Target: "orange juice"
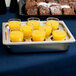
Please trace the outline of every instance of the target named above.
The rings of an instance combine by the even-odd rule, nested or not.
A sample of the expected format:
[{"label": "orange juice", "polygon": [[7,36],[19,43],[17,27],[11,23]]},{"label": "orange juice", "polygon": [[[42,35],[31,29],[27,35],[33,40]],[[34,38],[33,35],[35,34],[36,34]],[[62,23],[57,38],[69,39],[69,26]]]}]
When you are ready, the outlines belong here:
[{"label": "orange juice", "polygon": [[29,38],[32,36],[32,31],[33,27],[31,26],[24,25],[20,27],[22,28],[20,29],[23,33],[24,35],[24,39]]},{"label": "orange juice", "polygon": [[51,26],[53,30],[57,30],[59,26],[59,22],[55,20],[48,20],[46,23],[46,25]]},{"label": "orange juice", "polygon": [[57,30],[53,31],[52,35],[53,33],[53,39],[56,40],[64,40],[66,37],[66,32],[61,30]]},{"label": "orange juice", "polygon": [[40,23],[40,21],[32,20],[31,20],[27,22],[27,25],[33,26],[34,31],[35,30],[39,29]]},{"label": "orange juice", "polygon": [[32,40],[35,41],[44,41],[45,37],[45,32],[40,30],[34,30],[32,33]]},{"label": "orange juice", "polygon": [[44,26],[41,26],[40,25],[39,30],[44,30],[46,34],[45,36],[47,37],[50,36],[51,32],[52,32],[52,28],[50,26],[42,25]]},{"label": "orange juice", "polygon": [[13,32],[9,32],[11,33],[9,34],[11,42],[22,42],[23,40],[23,32],[19,31],[11,31]]},{"label": "orange juice", "polygon": [[12,21],[8,22],[9,29],[12,31],[16,31],[20,30],[21,23],[18,21]]}]

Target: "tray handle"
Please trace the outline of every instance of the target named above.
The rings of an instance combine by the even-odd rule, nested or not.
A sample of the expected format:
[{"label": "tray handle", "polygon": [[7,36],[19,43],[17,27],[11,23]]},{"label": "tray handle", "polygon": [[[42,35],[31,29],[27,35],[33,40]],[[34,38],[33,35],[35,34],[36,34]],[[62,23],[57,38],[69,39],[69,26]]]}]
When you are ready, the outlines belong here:
[{"label": "tray handle", "polygon": [[5,30],[5,40],[7,40],[7,32]]},{"label": "tray handle", "polygon": [[9,31],[8,33],[9,29],[5,29],[7,28],[7,24],[4,28],[4,32],[3,30],[4,34],[3,33],[5,42],[9,42],[10,40],[8,34],[9,36]]}]

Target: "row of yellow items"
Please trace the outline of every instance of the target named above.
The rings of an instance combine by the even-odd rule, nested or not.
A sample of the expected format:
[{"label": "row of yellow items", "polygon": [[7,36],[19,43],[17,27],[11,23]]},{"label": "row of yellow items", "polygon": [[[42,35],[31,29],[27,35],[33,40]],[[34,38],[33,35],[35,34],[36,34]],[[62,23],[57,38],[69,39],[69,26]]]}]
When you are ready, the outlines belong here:
[{"label": "row of yellow items", "polygon": [[59,21],[55,20],[47,20],[45,25],[41,25],[40,27],[40,20],[36,20],[30,19],[27,21],[27,25],[22,25],[21,27],[21,22],[18,20],[10,20],[8,23],[9,28],[10,32],[10,36],[9,34],[11,42],[23,42],[24,39],[27,40],[25,39],[32,38],[33,41],[44,41],[46,37],[49,37],[52,33],[53,39],[54,40],[64,40],[66,37],[66,32],[61,30],[57,30],[59,26]]}]

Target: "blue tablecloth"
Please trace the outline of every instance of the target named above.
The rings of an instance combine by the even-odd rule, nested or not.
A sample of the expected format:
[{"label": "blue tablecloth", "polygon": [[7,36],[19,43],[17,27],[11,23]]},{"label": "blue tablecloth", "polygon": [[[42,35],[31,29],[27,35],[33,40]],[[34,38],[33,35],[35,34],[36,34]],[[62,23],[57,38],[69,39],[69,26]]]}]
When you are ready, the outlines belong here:
[{"label": "blue tablecloth", "polygon": [[[76,43],[71,44],[69,48],[66,52],[62,52],[58,53],[60,52],[56,53],[58,52],[54,53],[40,53],[24,54],[12,54],[7,52],[8,49],[4,46],[2,44],[2,22],[6,22],[9,20],[7,19],[13,18],[17,18],[18,16],[18,15],[11,13],[8,12],[4,15],[0,15],[0,76],[76,76]],[[67,19],[68,20],[64,19],[64,21],[67,25],[70,30],[76,39],[76,19],[69,19],[71,20]]]}]

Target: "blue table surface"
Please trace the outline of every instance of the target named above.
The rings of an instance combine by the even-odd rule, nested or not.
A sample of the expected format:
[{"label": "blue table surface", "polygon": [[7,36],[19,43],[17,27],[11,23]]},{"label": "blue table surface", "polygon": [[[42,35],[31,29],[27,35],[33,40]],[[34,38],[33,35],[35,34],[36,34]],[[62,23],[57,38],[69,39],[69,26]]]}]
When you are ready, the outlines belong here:
[{"label": "blue table surface", "polygon": [[[76,43],[71,44],[69,48],[66,52],[62,52],[58,53],[60,52],[56,53],[58,52],[54,53],[40,53],[24,54],[12,54],[8,53],[6,48],[2,45],[2,22],[6,22],[9,20],[7,19],[14,18],[18,18],[18,15],[17,15],[13,13],[9,13],[9,11],[7,11],[7,13],[3,15],[0,15],[0,28],[1,26],[0,31],[0,76],[76,76]],[[76,19],[64,19],[64,21],[67,25],[70,30],[75,38],[76,38]]]}]

